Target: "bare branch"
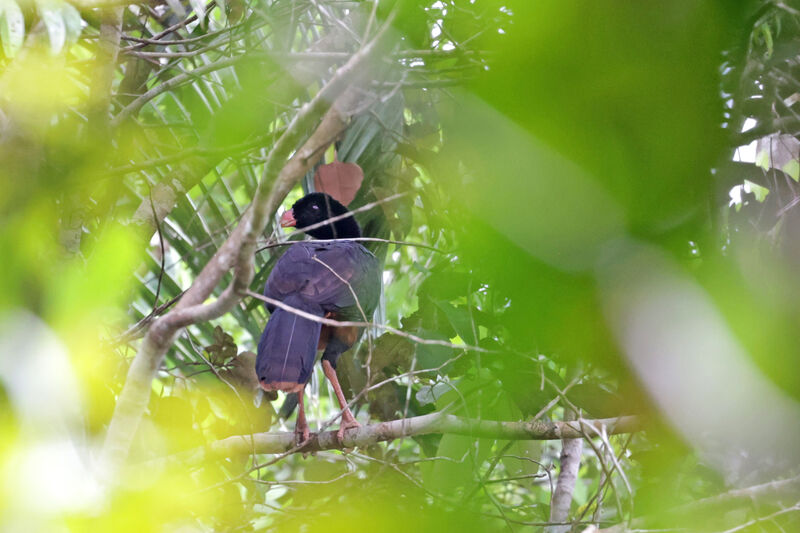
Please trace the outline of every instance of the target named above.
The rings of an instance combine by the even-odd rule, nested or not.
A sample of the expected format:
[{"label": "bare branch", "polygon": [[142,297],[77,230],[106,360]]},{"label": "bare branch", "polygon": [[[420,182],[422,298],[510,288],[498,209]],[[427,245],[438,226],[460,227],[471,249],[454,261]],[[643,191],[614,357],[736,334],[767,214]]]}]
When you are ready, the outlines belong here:
[{"label": "bare branch", "polygon": [[724,531],[723,533],[734,533],[745,529],[760,522],[771,520],[778,516],[791,512],[800,512],[800,502],[798,502],[790,507],[782,509],[771,514],[764,516],[758,517],[736,527]]},{"label": "bare branch", "polygon": [[[576,438],[562,438],[562,450],[560,456],[560,471],[556,487],[551,499],[550,516],[550,521],[556,523],[562,523],[567,521],[572,500],[575,484],[577,480],[583,446],[583,440],[580,436]],[[546,532],[551,533],[564,533],[570,530],[570,526],[558,525],[546,527]],[[577,419],[577,413],[568,408],[566,416],[569,421]]]},{"label": "bare branch", "polygon": [[90,93],[89,125],[96,137],[102,139],[106,138],[109,125],[109,118],[112,84],[117,65],[122,21],[123,7],[114,7],[101,10],[101,23],[96,60],[98,66],[92,78]]},{"label": "bare branch", "polygon": [[[383,243],[422,248],[442,254],[447,254],[451,253],[430,245],[406,241],[366,237],[359,237],[357,238],[345,239],[348,240],[358,242],[379,242]],[[257,249],[256,253],[269,249],[277,247],[288,246],[293,244],[297,241],[284,241],[286,242],[270,243],[265,245]],[[332,240],[325,240],[307,239],[303,242],[316,243],[330,243]],[[295,234],[293,233],[288,236],[290,237]]]},{"label": "bare branch", "polygon": [[[440,413],[434,413],[406,419],[402,419],[345,430],[343,442],[338,442],[335,431],[327,431],[312,435],[309,443],[296,451],[306,452],[370,446],[378,442],[389,441],[409,436],[442,433],[507,440],[554,440],[564,438],[582,438],[581,424],[587,424],[598,428],[606,426],[608,434],[620,434],[642,430],[642,420],[636,416],[568,422],[538,421],[522,422],[509,422],[478,420]],[[252,453],[253,449],[259,454],[282,454],[295,448],[296,439],[293,432],[261,433],[230,437],[211,443],[203,449],[180,454],[183,459],[192,461],[201,460],[208,455],[225,457]]]}]

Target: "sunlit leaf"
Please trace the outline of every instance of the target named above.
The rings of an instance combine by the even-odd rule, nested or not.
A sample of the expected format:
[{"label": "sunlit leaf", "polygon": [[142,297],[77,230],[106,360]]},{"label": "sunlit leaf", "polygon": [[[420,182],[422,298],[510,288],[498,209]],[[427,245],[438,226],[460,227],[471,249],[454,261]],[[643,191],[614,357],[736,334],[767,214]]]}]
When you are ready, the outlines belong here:
[{"label": "sunlit leaf", "polygon": [[67,2],[62,0],[58,0],[58,4],[60,8],[62,17],[65,25],[66,35],[66,42],[69,44],[75,43],[81,35],[82,27],[83,25],[81,16],[77,9]]},{"label": "sunlit leaf", "polygon": [[748,180],[745,180],[745,186],[747,190],[753,194],[758,202],[763,202],[769,193],[769,189]]},{"label": "sunlit leaf", "polygon": [[17,3],[13,0],[3,0],[0,3],[0,37],[5,55],[13,58],[22,46],[25,34],[25,23],[23,15]]},{"label": "sunlit leaf", "polygon": [[774,48],[772,32],[768,24],[762,24],[759,29],[761,35],[764,40],[766,47],[766,51],[765,56],[768,58],[772,57]]},{"label": "sunlit leaf", "polygon": [[204,26],[205,22],[206,12],[206,5],[204,0],[188,0],[201,26]]},{"label": "sunlit leaf", "polygon": [[795,158],[784,165],[781,170],[782,170],[792,178],[796,181],[800,181],[800,163]]},{"label": "sunlit leaf", "polygon": [[336,161],[328,164],[319,166],[316,171],[314,177],[315,191],[324,192],[330,195],[341,203],[346,206],[352,202],[356,195],[364,179],[364,175],[361,167],[354,163],[344,163]]},{"label": "sunlit leaf", "polygon": [[56,0],[36,0],[37,10],[46,27],[50,45],[50,52],[55,55],[59,53],[63,48],[66,42],[67,34],[67,30],[61,6]]},{"label": "sunlit leaf", "polygon": [[756,156],[755,162],[756,166],[757,166],[767,171],[770,167],[770,157],[769,150],[760,150]]}]

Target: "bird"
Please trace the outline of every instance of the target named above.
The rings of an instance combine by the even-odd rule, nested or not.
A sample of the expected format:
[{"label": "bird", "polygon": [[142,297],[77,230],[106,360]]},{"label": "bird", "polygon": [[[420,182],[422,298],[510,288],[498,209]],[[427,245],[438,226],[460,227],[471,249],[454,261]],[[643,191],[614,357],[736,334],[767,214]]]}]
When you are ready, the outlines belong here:
[{"label": "bird", "polygon": [[[280,218],[281,227],[297,227],[315,240],[293,243],[276,263],[267,280],[263,294],[267,297],[314,316],[342,321],[369,322],[380,298],[381,276],[379,260],[357,241],[348,240],[361,237],[361,229],[353,215],[325,224],[328,219],[351,213],[344,205],[325,193],[313,192],[296,201]],[[268,302],[267,307],[271,314],[258,345],[255,367],[260,387],[266,391],[296,392],[298,396],[298,412],[295,433],[298,446],[309,441],[310,433],[304,410],[304,389],[310,378],[318,349],[322,351],[322,366],[325,375],[332,385],[342,412],[342,420],[336,436],[341,444],[345,430],[360,426],[349,408],[336,373],[337,359],[355,343],[363,328],[353,326],[343,327],[325,325]]]}]

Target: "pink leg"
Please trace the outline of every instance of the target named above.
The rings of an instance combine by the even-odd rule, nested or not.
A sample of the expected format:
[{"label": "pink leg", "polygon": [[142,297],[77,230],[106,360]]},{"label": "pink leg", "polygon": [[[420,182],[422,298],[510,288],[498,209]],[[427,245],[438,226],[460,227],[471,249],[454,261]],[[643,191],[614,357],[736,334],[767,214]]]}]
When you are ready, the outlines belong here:
[{"label": "pink leg", "polygon": [[295,430],[295,436],[297,441],[297,445],[300,446],[304,445],[310,438],[310,432],[305,415],[304,404],[304,391],[305,385],[297,392],[298,396],[298,415]]},{"label": "pink leg", "polygon": [[339,404],[342,411],[342,421],[339,429],[337,432],[337,438],[341,444],[344,434],[344,430],[360,427],[360,425],[356,420],[347,406],[347,402],[345,398],[337,377],[335,370],[332,366],[329,361],[323,359],[322,363],[324,374],[331,383],[334,389]]}]

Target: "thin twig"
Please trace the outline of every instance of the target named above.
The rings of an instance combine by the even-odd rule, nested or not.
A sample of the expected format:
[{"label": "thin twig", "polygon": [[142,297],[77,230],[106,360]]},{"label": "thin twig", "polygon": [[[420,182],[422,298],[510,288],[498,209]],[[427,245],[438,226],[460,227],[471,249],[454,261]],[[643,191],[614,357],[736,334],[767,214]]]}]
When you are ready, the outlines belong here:
[{"label": "thin twig", "polygon": [[456,344],[446,341],[435,339],[425,339],[413,334],[386,325],[369,322],[347,321],[341,321],[320,317],[288,305],[279,300],[275,299],[248,290],[244,293],[251,297],[255,298],[312,321],[326,325],[336,327],[371,327],[381,329],[405,338],[419,344],[437,345],[449,347],[455,349],[477,351],[484,353],[494,353],[494,351],[476,346],[464,344]]},{"label": "thin twig", "polygon": [[[404,241],[370,237],[359,237],[356,238],[324,240],[314,239],[307,239],[302,242],[317,243],[327,243],[340,241],[369,242],[379,242],[389,244],[401,245],[426,249],[442,254],[447,255],[452,253],[427,244]],[[291,245],[299,241],[286,241],[267,244],[257,249],[256,253],[260,252],[267,249]],[[294,236],[297,233],[291,233],[288,237]]]},{"label": "thin twig", "polygon": [[[356,209],[351,210],[343,214],[331,217],[322,221],[302,228],[298,228],[287,236],[288,239],[297,234],[306,233],[312,230],[352,217],[356,214],[373,208],[382,204],[387,203],[405,196],[408,194],[404,192],[402,193],[398,193],[364,205]],[[355,239],[347,239],[351,241]]]},{"label": "thin twig", "polygon": [[150,189],[148,197],[154,221],[155,222],[160,245],[160,267],[153,307],[150,316],[153,316],[157,307],[165,268],[165,260],[166,252],[163,235],[160,222],[158,219],[152,197],[152,189]]}]

